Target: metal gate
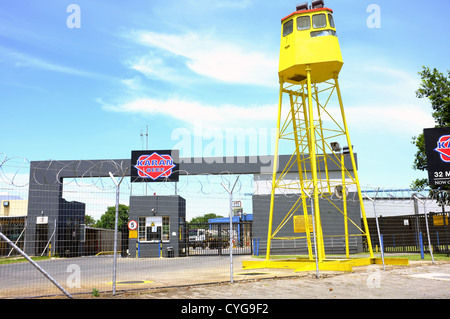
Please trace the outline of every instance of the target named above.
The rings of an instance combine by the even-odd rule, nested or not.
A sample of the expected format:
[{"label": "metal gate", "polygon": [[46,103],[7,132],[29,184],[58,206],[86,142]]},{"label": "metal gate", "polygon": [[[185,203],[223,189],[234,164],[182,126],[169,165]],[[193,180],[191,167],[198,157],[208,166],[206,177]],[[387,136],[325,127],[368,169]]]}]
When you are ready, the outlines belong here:
[{"label": "metal gate", "polygon": [[[187,223],[185,229],[186,229],[185,244],[187,255],[191,256],[202,255],[228,255],[230,252],[230,225],[226,223]],[[232,224],[232,253],[236,255],[251,255],[253,251],[252,236],[252,222],[236,222]]]}]

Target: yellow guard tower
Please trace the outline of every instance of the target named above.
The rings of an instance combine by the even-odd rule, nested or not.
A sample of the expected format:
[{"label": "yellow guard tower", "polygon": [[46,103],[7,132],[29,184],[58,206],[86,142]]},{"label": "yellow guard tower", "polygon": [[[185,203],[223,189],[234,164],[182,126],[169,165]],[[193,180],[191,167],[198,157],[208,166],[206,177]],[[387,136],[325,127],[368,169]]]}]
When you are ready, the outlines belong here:
[{"label": "yellow guard tower", "polygon": [[[243,263],[244,268],[292,268],[298,270],[310,270],[317,266],[310,261],[316,261],[320,269],[349,271],[354,266],[379,262],[374,256],[358,177],[356,164],[346,120],[338,80],[343,63],[333,16],[333,10],[325,7],[322,0],[312,2],[311,7],[306,3],[297,6],[296,11],[281,20],[282,26],[279,65],[279,79],[280,85],[277,124],[277,135],[275,147],[266,256],[265,261],[249,261]],[[344,236],[346,259],[327,259],[325,253],[324,236],[322,230],[321,215],[319,199],[328,200],[336,209],[336,214],[343,214],[344,226]],[[308,258],[302,259],[279,261],[270,259],[271,244],[273,240],[302,239],[306,239],[308,250]],[[296,202],[277,226],[273,224],[275,194],[287,193],[299,195]],[[349,259],[349,236],[363,236],[371,258],[359,259]],[[360,204],[363,223],[359,220],[353,221],[347,215],[347,195],[351,191]],[[279,172],[277,159],[280,142],[289,143],[294,150],[286,167]],[[292,224],[301,226],[295,230],[295,237],[277,236],[282,228]],[[329,165],[336,167],[341,171],[339,178],[330,178]],[[293,180],[289,172],[295,164],[298,168],[298,179]],[[349,234],[349,225],[358,230],[360,234]],[[389,260],[388,262],[406,264],[407,260]],[[288,95],[288,100],[284,106],[283,95]],[[349,145],[342,149],[340,145]]]},{"label": "yellow guard tower", "polygon": [[294,84],[306,84],[308,71],[310,71],[311,83],[320,83],[335,78],[342,68],[343,62],[332,14],[333,10],[323,7],[323,1],[313,1],[313,9],[308,10],[307,4],[297,6],[297,11],[282,19],[282,33],[280,49],[279,70],[279,77],[281,82],[286,82]]}]

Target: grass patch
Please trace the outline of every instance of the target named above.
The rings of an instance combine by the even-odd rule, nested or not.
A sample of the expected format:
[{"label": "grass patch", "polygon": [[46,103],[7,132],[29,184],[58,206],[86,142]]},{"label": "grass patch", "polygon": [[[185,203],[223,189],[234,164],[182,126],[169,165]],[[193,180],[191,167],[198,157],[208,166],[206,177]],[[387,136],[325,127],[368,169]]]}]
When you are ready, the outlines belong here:
[{"label": "grass patch", "polygon": [[[9,257],[7,258],[0,258],[0,265],[3,264],[11,264],[15,263],[28,262],[28,260],[22,257]],[[34,261],[40,261],[52,259],[49,257],[42,256],[38,256],[36,257],[29,257]]]},{"label": "grass patch", "polygon": [[[411,253],[384,253],[385,258],[406,258],[411,261],[431,261],[431,254],[424,254],[424,259],[421,259],[420,253],[413,254]],[[271,255],[270,258],[271,260],[294,259],[308,259],[308,255]],[[450,257],[445,254],[434,253],[433,257],[435,261],[450,261]],[[351,254],[349,258],[365,258],[370,256],[366,253],[360,253],[358,254]],[[345,255],[327,255],[326,258],[345,258]],[[266,256],[256,256],[252,255],[253,258],[261,259],[265,259]],[[381,253],[374,253],[374,257],[381,258]]]},{"label": "grass patch", "polygon": [[[397,256],[393,256],[385,255],[385,256],[394,258],[397,257],[408,258],[408,260],[413,261],[431,261],[431,254],[424,254],[424,259],[421,259],[421,255],[419,254],[410,255],[408,254],[409,255]],[[445,254],[435,254],[437,253],[433,254],[433,257],[435,261],[450,261],[450,257],[446,257],[448,256]]]}]

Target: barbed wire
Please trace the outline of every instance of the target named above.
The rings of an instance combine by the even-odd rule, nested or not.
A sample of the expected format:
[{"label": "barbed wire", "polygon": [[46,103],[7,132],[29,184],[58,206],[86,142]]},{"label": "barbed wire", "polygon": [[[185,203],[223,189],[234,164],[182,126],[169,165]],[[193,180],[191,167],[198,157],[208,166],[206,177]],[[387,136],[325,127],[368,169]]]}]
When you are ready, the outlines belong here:
[{"label": "barbed wire", "polygon": [[[28,159],[21,157],[7,157],[5,153],[0,153],[0,179],[4,184],[13,185],[17,187],[27,187],[29,183],[28,175],[29,171],[30,163]],[[23,178],[21,173],[23,170],[27,170],[26,175],[27,177],[25,181],[21,180]]]},{"label": "barbed wire", "polygon": [[[66,186],[74,185],[81,188],[95,188],[102,191],[111,190],[116,187],[110,178],[105,176],[105,170],[109,171],[115,176],[122,176],[128,168],[125,165],[124,161],[108,160],[85,160],[63,161],[51,160],[47,161],[33,162],[33,167],[27,158],[15,156],[10,158],[5,153],[0,153],[0,183],[21,188],[28,187],[31,181],[39,186],[58,184]],[[174,183],[166,179],[158,183],[143,183],[144,187],[155,192],[166,191],[176,193],[188,192],[203,195],[226,195],[227,191],[222,185],[230,189],[236,180],[238,174],[227,171],[220,172],[220,174],[192,174],[185,170],[173,171],[181,176],[178,183]],[[441,202],[445,205],[450,205],[450,191],[444,191],[427,189],[420,191],[407,188],[368,186],[361,187],[364,198],[369,198],[381,202],[394,201],[398,203],[411,204],[414,200],[414,195],[420,196],[422,200],[427,201]],[[240,175],[235,187],[234,193],[238,195],[267,195],[271,193],[273,179],[250,174]],[[277,188],[276,193],[288,197],[296,197],[301,196],[301,186],[299,180],[290,180],[285,183],[289,185],[284,188]],[[321,197],[327,197],[335,202],[343,199],[332,192],[327,194],[321,193]],[[359,201],[358,193],[354,190],[347,195],[347,201]],[[125,178],[124,188],[131,190],[138,187],[129,180]],[[339,182],[333,182],[332,188],[336,187]]]}]

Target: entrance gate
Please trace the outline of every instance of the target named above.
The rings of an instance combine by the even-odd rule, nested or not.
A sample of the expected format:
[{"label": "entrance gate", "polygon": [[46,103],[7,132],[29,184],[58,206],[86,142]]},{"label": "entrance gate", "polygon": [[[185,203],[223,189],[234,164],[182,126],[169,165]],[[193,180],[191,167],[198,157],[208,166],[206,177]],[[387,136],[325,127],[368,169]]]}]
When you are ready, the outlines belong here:
[{"label": "entrance gate", "polygon": [[[230,230],[229,223],[186,223],[186,239],[184,244],[188,256],[205,255],[228,255],[230,252]],[[252,222],[234,222],[232,225],[233,255],[251,255],[253,252],[252,227]]]}]

